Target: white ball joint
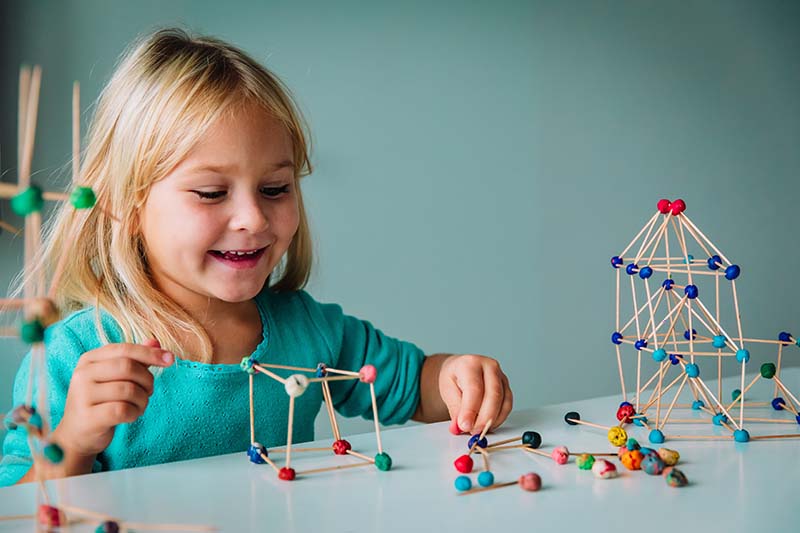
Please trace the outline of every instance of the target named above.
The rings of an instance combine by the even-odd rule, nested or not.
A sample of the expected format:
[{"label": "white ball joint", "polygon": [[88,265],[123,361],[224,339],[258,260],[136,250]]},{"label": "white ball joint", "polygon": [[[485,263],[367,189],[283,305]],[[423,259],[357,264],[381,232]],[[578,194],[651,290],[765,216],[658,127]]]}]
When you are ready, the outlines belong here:
[{"label": "white ball joint", "polygon": [[295,374],[288,377],[285,382],[285,390],[288,395],[293,398],[299,397],[305,392],[309,385],[309,381],[307,377],[301,374]]}]

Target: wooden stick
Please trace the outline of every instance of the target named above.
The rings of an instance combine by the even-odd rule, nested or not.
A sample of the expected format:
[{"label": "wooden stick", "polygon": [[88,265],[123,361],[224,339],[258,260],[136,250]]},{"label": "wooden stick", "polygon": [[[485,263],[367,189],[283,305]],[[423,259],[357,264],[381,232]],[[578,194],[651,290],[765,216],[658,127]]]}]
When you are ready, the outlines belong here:
[{"label": "wooden stick", "polygon": [[684,373],[684,378],[676,392],[672,402],[669,407],[666,414],[661,422],[661,428],[656,429],[663,429],[665,424],[668,420],[673,409],[674,405],[679,397],[688,379],[688,374]]},{"label": "wooden stick", "polygon": [[794,403],[798,406],[800,406],[800,403],[794,395],[782,382],[777,376],[773,376],[774,381],[779,385],[781,389],[783,389],[784,393],[788,395]]},{"label": "wooden stick", "polygon": [[329,386],[327,382],[322,382],[322,387],[325,395],[327,399],[327,403],[331,420],[334,435],[337,440],[341,440],[341,437],[339,429],[337,420],[336,420],[332,397]]},{"label": "wooden stick", "polygon": [[81,143],[80,134],[80,85],[77,80],[73,84],[72,113],[72,153],[73,157],[72,166],[72,180],[73,186],[79,185],[80,165],[80,147]]},{"label": "wooden stick", "polygon": [[20,163],[19,178],[19,184],[20,188],[25,189],[30,186],[30,178],[38,109],[41,78],[41,67],[37,65],[33,69],[31,75],[29,92],[26,107],[23,156]]},{"label": "wooden stick", "polygon": [[474,488],[467,491],[458,492],[459,496],[476,493],[483,492],[496,489],[510,486],[518,484],[518,481],[510,481],[508,482],[498,483],[485,487]]},{"label": "wooden stick", "polygon": [[19,236],[22,232],[22,230],[2,220],[0,220],[0,229],[1,229],[16,236]]},{"label": "wooden stick", "polygon": [[343,370],[332,368],[326,368],[326,372],[344,375],[351,376],[358,378],[360,378],[360,374],[357,372],[355,372]]},{"label": "wooden stick", "polygon": [[484,471],[489,471],[491,470],[489,460],[489,452],[480,447],[475,448],[479,453],[483,459],[484,467]]},{"label": "wooden stick", "polygon": [[[292,453],[311,452],[329,452],[333,449],[330,447],[304,447],[292,446]],[[285,453],[287,448],[283,447],[284,448],[275,448],[270,450],[271,453],[276,454]]]},{"label": "wooden stick", "polygon": [[373,463],[375,462],[374,459],[353,450],[347,450],[346,453],[353,456],[358,457],[368,462]]},{"label": "wooden stick", "polygon": [[309,383],[321,382],[340,381],[346,381],[350,380],[359,379],[357,377],[349,376],[328,376],[320,378],[309,378]]},{"label": "wooden stick", "polygon": [[289,403],[288,428],[287,442],[286,449],[286,467],[289,468],[290,466],[291,459],[293,428],[294,406],[295,400],[294,396],[290,396]]},{"label": "wooden stick", "polygon": [[374,383],[370,383],[370,389],[373,414],[377,443],[379,453],[382,454],[383,452],[382,442],[380,434],[378,411],[374,386]]},{"label": "wooden stick", "polygon": [[337,470],[353,468],[358,467],[368,466],[373,463],[367,462],[361,462],[359,463],[343,465],[340,465],[329,467],[315,469],[301,472],[298,472],[297,475],[307,475]]},{"label": "wooden stick", "polygon": [[[671,435],[665,438],[665,440],[677,439],[688,440],[729,440],[733,438],[732,435],[715,435],[711,436],[705,435],[699,435],[695,436],[687,435]],[[751,441],[753,438],[751,436]]]},{"label": "wooden stick", "polygon": [[18,167],[24,158],[25,138],[25,129],[27,113],[27,105],[30,91],[31,73],[30,68],[26,67],[22,67],[20,71],[19,84],[18,107]]},{"label": "wooden stick", "polygon": [[37,516],[35,515],[10,515],[6,516],[0,516],[0,522],[5,521],[9,521],[24,520],[33,519]]},{"label": "wooden stick", "polygon": [[[746,393],[758,380],[762,376],[759,374],[754,377],[754,378],[747,386],[742,388],[740,395],[729,404],[727,408],[729,410],[738,402],[743,398]],[[742,406],[744,403],[742,401]],[[743,365],[744,367],[744,362]]]},{"label": "wooden stick", "polygon": [[600,425],[578,419],[568,418],[570,419],[566,419],[566,420],[579,424],[581,424],[596,428],[601,429],[608,431],[610,430],[610,427]]},{"label": "wooden stick", "polygon": [[800,434],[781,434],[779,435],[771,435],[751,436],[749,440],[764,440],[772,439],[795,438],[799,438]]},{"label": "wooden stick", "polygon": [[496,442],[488,445],[487,448],[490,449],[506,444],[520,441],[520,437],[515,437],[513,438],[507,439]]},{"label": "wooden stick", "polygon": [[280,470],[277,466],[267,455],[262,452],[259,452],[259,454],[264,461],[273,468],[273,470],[278,474]]},{"label": "wooden stick", "polygon": [[547,458],[553,460],[553,458],[550,454],[535,448],[527,447],[523,447],[522,449],[527,452],[539,455]]},{"label": "wooden stick", "polygon": [[255,442],[254,421],[254,406],[253,387],[254,374],[249,374],[249,416],[250,428],[251,444]]},{"label": "wooden stick", "polygon": [[284,365],[265,363],[261,362],[263,363],[259,363],[259,366],[266,368],[275,369],[281,369],[297,371],[305,372],[310,373],[315,373],[317,369]]},{"label": "wooden stick", "polygon": [[645,231],[655,223],[658,216],[659,216],[659,212],[656,212],[652,217],[637,234],[634,238],[629,244],[618,256],[622,259],[627,252],[634,244]]},{"label": "wooden stick", "polygon": [[259,364],[254,364],[253,367],[258,371],[270,377],[283,384],[285,384],[286,380],[278,375],[268,370]]}]

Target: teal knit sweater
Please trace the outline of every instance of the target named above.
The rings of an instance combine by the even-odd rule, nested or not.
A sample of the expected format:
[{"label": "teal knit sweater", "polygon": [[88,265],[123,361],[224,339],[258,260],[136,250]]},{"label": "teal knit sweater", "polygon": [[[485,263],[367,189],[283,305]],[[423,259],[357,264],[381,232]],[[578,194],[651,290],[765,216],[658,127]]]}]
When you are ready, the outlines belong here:
[{"label": "teal knit sweater", "polygon": [[[145,413],[133,423],[118,425],[109,447],[97,457],[92,471],[107,471],[236,452],[245,452],[250,444],[248,376],[238,365],[201,364],[179,358],[155,378],[154,390]],[[368,323],[344,314],[339,305],[318,303],[303,291],[281,294],[265,291],[255,297],[263,327],[263,339],[251,356],[261,362],[313,368],[320,362],[334,368],[357,371],[365,364],[372,364],[379,370],[375,385],[380,421],[385,424],[404,423],[414,414],[419,398],[419,378],[424,355],[415,345],[388,337]],[[52,426],[57,426],[62,417],[71,376],[80,356],[102,345],[94,324],[94,308],[79,311],[48,328],[45,334],[49,380],[48,395]],[[255,439],[268,447],[284,444],[287,440],[289,400],[282,384],[257,373],[254,386]],[[0,486],[13,485],[29,470],[31,461],[25,428],[20,427],[6,434],[0,466]],[[370,387],[355,380],[330,382],[336,410],[344,416],[372,417]],[[314,421],[323,400],[321,386],[312,384],[302,396],[296,398],[293,443],[314,440]],[[15,380],[13,398],[15,406],[25,402],[30,364],[30,353],[23,360]],[[121,330],[110,316],[103,314],[102,323],[110,342],[122,342]],[[284,376],[292,373],[275,371]]]}]

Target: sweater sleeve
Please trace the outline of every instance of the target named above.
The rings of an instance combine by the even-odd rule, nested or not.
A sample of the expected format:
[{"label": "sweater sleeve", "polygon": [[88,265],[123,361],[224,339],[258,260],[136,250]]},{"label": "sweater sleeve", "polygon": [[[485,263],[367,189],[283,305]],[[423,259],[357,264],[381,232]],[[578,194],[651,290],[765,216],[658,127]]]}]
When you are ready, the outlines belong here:
[{"label": "sweater sleeve", "polygon": [[[73,370],[81,354],[86,351],[75,333],[61,321],[45,330],[46,361],[48,385],[47,390],[47,399],[51,426],[56,427],[62,418],[67,394]],[[0,487],[15,484],[25,475],[32,465],[31,453],[28,443],[28,433],[25,427],[18,426],[13,429],[9,429],[3,443],[3,455],[0,464]],[[28,384],[30,375],[32,352],[29,352],[22,360],[13,385],[13,407],[28,404]],[[31,405],[39,412],[38,376],[34,376],[32,387]],[[92,471],[97,471],[100,465],[96,460]],[[7,426],[11,420],[11,412],[6,417]]]},{"label": "sweater sleeve", "polygon": [[[365,365],[374,365],[377,370],[377,377],[374,384],[380,422],[384,424],[399,424],[408,421],[416,410],[420,398],[419,382],[424,356],[423,351],[412,343],[399,340],[386,335],[369,322],[344,314],[340,306],[335,304],[321,304],[312,299],[306,292],[300,292],[303,302],[321,334],[325,337],[333,357],[332,366],[339,369],[357,371]],[[368,419],[372,419],[372,404],[369,386],[356,380],[330,382],[335,409],[345,416],[361,416]]]}]

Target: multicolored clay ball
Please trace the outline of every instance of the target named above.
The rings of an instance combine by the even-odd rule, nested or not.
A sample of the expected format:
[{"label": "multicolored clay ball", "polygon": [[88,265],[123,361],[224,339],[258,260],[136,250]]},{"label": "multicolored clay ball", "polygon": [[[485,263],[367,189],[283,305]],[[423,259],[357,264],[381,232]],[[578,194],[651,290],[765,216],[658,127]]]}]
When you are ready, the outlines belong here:
[{"label": "multicolored clay ball", "polygon": [[531,472],[523,475],[519,478],[518,483],[521,488],[526,491],[537,492],[541,487],[541,479],[539,475],[535,473]]},{"label": "multicolored clay ball", "polygon": [[663,472],[665,465],[661,458],[655,453],[651,453],[644,457],[641,463],[641,469],[645,471],[648,475],[659,475]]},{"label": "multicolored clay ball", "polygon": [[621,446],[627,443],[628,437],[626,431],[620,427],[614,426],[609,429],[608,434],[608,439],[611,444],[615,446]]},{"label": "multicolored clay ball", "polygon": [[551,456],[556,463],[560,465],[567,464],[569,457],[569,452],[568,448],[563,446],[558,446],[552,451]]},{"label": "multicolored clay ball", "polygon": [[667,484],[672,487],[682,487],[687,485],[688,481],[686,477],[682,471],[674,467],[668,467],[663,471]]},{"label": "multicolored clay ball", "polygon": [[594,456],[590,454],[580,454],[576,459],[576,463],[579,469],[584,470],[591,470],[595,460]]},{"label": "multicolored clay ball", "polygon": [[601,459],[597,459],[594,463],[592,467],[592,472],[595,477],[602,479],[609,479],[617,477],[618,473],[615,465],[607,460]]},{"label": "multicolored clay ball", "polygon": [[666,466],[673,466],[679,462],[680,455],[677,451],[666,448],[660,448],[657,453]]}]

